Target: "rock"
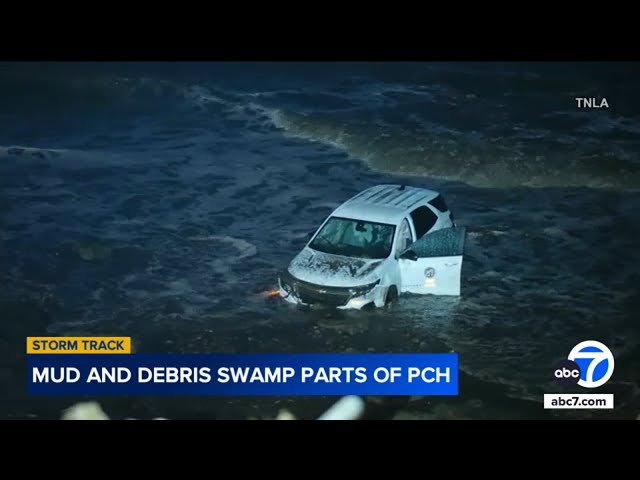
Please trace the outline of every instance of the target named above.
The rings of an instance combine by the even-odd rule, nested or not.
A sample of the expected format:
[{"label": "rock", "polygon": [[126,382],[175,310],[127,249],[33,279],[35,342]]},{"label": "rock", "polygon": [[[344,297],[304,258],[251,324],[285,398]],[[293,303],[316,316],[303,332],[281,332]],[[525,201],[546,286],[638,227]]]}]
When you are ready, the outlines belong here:
[{"label": "rock", "polygon": [[367,396],[367,401],[373,404],[381,405],[385,400],[385,397],[379,396],[369,396],[368,398]]},{"label": "rock", "polygon": [[434,420],[433,414],[422,412],[398,411],[391,420]]},{"label": "rock", "polygon": [[62,420],[109,420],[109,418],[97,402],[84,402],[72,406],[63,413]]},{"label": "rock", "polygon": [[350,395],[341,398],[318,418],[318,420],[357,420],[361,418],[365,409],[365,402],[361,397]]},{"label": "rock", "polygon": [[283,410],[280,410],[276,418],[276,420],[295,420],[295,416],[292,413],[285,409],[281,409]]}]

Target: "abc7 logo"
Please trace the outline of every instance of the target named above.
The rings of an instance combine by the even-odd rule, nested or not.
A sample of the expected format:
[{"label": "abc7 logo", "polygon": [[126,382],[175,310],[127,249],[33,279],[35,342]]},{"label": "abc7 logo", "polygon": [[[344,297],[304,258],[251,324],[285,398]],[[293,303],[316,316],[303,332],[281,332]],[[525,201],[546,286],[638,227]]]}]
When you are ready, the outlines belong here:
[{"label": "abc7 logo", "polygon": [[554,372],[554,376],[557,384],[564,386],[572,386],[577,384],[580,379],[581,374],[579,365],[575,362],[571,360],[561,360],[556,366]]},{"label": "abc7 logo", "polygon": [[[585,341],[575,346],[571,351],[567,359],[559,362],[554,369],[554,377],[557,384],[564,386],[571,386],[578,385],[587,388],[596,388],[604,384],[611,378],[614,368],[614,359],[612,353],[604,344],[594,341]],[[580,360],[582,366],[575,360]]]}]

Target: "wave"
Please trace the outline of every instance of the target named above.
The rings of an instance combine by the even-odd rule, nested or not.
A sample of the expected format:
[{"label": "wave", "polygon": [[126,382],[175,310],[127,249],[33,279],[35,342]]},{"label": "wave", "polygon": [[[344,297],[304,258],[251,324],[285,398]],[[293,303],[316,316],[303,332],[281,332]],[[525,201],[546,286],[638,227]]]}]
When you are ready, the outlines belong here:
[{"label": "wave", "polygon": [[[640,186],[640,173],[637,155],[617,151],[619,145],[591,144],[586,149],[575,137],[572,142],[561,142],[539,148],[516,137],[497,136],[491,137],[474,132],[469,133],[446,129],[434,129],[430,132],[418,132],[398,126],[394,128],[373,123],[341,121],[279,110],[270,111],[270,117],[276,126],[288,135],[334,146],[346,152],[350,157],[362,160],[378,171],[395,175],[426,176],[447,181],[459,181],[482,188],[537,187],[573,187],[614,188],[637,190]],[[545,139],[553,143],[553,137]]]},{"label": "wave", "polygon": [[54,115],[59,117],[61,112],[76,114],[80,113],[87,114],[120,112],[124,114],[143,114],[169,110],[182,107],[186,104],[192,107],[213,108],[217,105],[224,105],[225,101],[208,88],[203,88],[200,84],[131,73],[123,69],[119,72],[107,70],[108,66],[94,68],[90,65],[82,63],[76,65],[37,63],[18,64],[0,64],[0,102],[3,116],[13,117],[17,115],[34,114],[41,116]]},{"label": "wave", "polygon": [[[281,88],[240,90],[228,79],[225,87],[208,80],[130,74],[110,72],[105,67],[74,74],[75,68],[36,64],[0,64],[0,102],[9,116],[34,110],[58,114],[61,108],[71,112],[79,108],[87,112],[122,110],[126,113],[181,110],[180,117],[189,123],[189,111],[207,113],[211,121],[215,118],[236,122],[251,131],[278,130],[287,135],[330,145],[384,173],[402,176],[427,177],[485,188],[538,187],[580,187],[637,190],[640,185],[640,161],[634,139],[640,129],[632,118],[617,119],[602,115],[586,116],[582,113],[556,109],[544,114],[538,112],[542,124],[535,126],[509,120],[505,105],[524,100],[535,106],[535,99],[508,100],[509,91],[489,101],[464,87],[459,77],[455,87],[438,84],[387,82],[372,78],[360,78],[349,83],[335,79],[334,84],[308,87],[304,84],[294,88],[283,78]],[[53,149],[36,150],[25,147],[1,147],[0,155],[52,156],[60,152]],[[494,116],[500,127],[485,122]],[[557,122],[563,122],[564,128],[554,128]],[[474,120],[465,123],[467,112]],[[268,84],[279,83],[272,78]]]},{"label": "wave", "polygon": [[66,152],[64,149],[44,148],[15,145],[11,145],[7,146],[0,146],[0,157],[33,157],[42,159],[56,157]]}]

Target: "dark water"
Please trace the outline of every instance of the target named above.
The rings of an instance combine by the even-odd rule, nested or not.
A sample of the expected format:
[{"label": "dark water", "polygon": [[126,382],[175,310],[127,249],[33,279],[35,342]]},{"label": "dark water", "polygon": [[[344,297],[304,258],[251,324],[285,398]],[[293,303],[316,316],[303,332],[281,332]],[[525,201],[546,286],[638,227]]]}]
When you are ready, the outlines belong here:
[{"label": "dark water", "polygon": [[[458,399],[368,399],[378,418],[634,418],[640,411],[639,307],[640,105],[639,64],[415,64],[405,63],[273,64],[138,64],[0,64],[0,390],[1,418],[55,418],[77,399],[38,399],[25,396],[24,336],[51,334],[117,334],[133,336],[137,351],[239,352],[459,352],[462,374]],[[441,190],[458,219],[469,231],[460,299],[407,297],[388,311],[338,313],[294,310],[262,294],[274,286],[275,275],[303,245],[304,238],[337,204],[374,183],[399,182]],[[612,349],[617,364],[613,377],[599,392],[616,393],[614,411],[551,411],[542,409],[542,394],[554,392],[551,367],[582,340],[599,339]],[[104,400],[105,409],[114,417],[229,418],[269,417],[285,406],[301,418],[314,418],[332,399],[125,398]],[[606,98],[609,109],[577,109],[575,96]]]}]

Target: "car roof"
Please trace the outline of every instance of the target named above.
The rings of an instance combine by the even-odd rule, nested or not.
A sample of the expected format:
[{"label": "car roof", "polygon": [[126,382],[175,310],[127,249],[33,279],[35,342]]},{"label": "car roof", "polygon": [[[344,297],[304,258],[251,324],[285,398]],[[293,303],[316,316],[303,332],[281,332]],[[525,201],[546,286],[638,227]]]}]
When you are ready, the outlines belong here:
[{"label": "car roof", "polygon": [[331,216],[359,219],[382,223],[397,225],[407,214],[420,204],[430,201],[438,196],[439,192],[427,189],[396,184],[386,184],[371,187],[357,194],[345,202],[333,212]]}]

